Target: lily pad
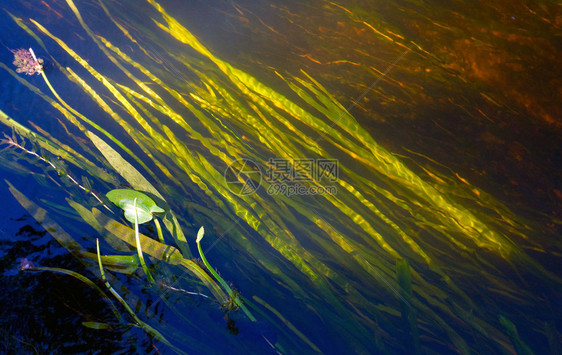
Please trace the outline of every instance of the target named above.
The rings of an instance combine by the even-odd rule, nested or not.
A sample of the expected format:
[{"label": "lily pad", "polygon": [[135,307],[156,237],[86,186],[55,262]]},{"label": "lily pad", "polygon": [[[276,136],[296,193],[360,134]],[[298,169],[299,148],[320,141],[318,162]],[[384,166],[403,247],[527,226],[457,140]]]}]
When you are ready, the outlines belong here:
[{"label": "lily pad", "polygon": [[[135,210],[138,217],[138,223],[140,224],[152,221],[154,213],[161,213],[166,211],[157,206],[155,201],[143,193],[130,189],[116,189],[108,192],[106,195],[109,200],[124,210],[126,219],[131,223],[135,223]],[[136,200],[136,211],[135,208],[135,198]]]}]

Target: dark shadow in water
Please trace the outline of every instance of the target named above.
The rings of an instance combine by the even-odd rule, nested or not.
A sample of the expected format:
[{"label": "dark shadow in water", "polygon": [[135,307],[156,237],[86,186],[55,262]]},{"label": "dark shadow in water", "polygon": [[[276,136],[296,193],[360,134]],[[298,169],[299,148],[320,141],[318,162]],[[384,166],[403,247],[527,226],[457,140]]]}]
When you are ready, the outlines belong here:
[{"label": "dark shadow in water", "polygon": [[[23,271],[19,270],[21,260],[26,258],[37,266],[48,266],[64,268],[76,271],[94,280],[94,276],[48,234],[28,215],[16,219],[12,217],[0,221],[2,236],[0,240],[0,327],[0,353],[7,354],[78,353],[125,353],[134,352],[151,353],[155,352],[150,340],[141,331],[129,330],[118,324],[109,307],[88,287],[72,277],[45,271]],[[113,328],[109,330],[96,330],[85,327],[81,322],[102,322],[110,324]]]}]

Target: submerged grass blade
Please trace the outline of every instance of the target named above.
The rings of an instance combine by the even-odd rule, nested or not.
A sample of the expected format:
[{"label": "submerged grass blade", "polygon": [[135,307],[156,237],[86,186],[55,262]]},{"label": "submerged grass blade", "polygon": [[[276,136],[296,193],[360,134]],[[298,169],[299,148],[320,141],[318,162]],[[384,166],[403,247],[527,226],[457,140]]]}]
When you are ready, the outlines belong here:
[{"label": "submerged grass blade", "polygon": [[109,324],[100,322],[82,322],[82,325],[88,328],[93,329],[100,330],[104,330],[111,329],[111,327]]},{"label": "submerged grass blade", "polygon": [[34,203],[18,190],[8,181],[4,180],[8,185],[10,192],[28,213],[46,230],[65,248],[79,259],[83,249],[80,244],[73,239],[68,233],[66,233],[62,227],[54,221],[49,218],[46,210]]},{"label": "submerged grass blade", "polygon": [[[102,261],[105,267],[106,268],[112,271],[121,273],[129,275],[135,272],[138,268],[139,260],[137,255],[101,255]],[[97,261],[97,255],[93,253],[86,252],[81,254],[83,257],[88,259]]]},{"label": "submerged grass blade", "polygon": [[[109,182],[114,182],[114,178],[109,174],[98,167],[93,163],[67,145],[60,145],[49,139],[44,137],[40,134],[33,131],[27,127],[11,118],[2,111],[0,109],[0,122],[5,125],[14,129],[20,135],[28,138],[50,153],[79,168],[90,172],[104,181]],[[0,67],[2,67],[4,63],[0,63]]]},{"label": "submerged grass blade", "polygon": [[158,238],[160,242],[165,244],[165,241],[163,235],[161,226],[157,218],[155,218],[153,219],[157,232]]},{"label": "submerged grass blade", "polygon": [[303,341],[313,349],[316,353],[322,353],[322,351],[313,343],[301,332],[279,312],[264,301],[260,298],[256,296],[252,297],[255,301],[263,306],[278,317],[286,326],[288,328]]},{"label": "submerged grass blade", "polygon": [[503,326],[511,341],[517,354],[520,355],[533,355],[534,353],[524,341],[520,339],[516,326],[508,319],[500,314],[499,316],[499,320],[502,326]]},{"label": "submerged grass blade", "polygon": [[414,354],[421,354],[418,326],[417,324],[416,313],[411,302],[412,298],[412,289],[410,269],[408,262],[404,259],[396,261],[396,275],[398,283],[401,288],[400,297],[401,295],[402,320],[405,329],[408,329],[408,344],[406,347],[406,352]]},{"label": "submerged grass blade", "polygon": [[137,198],[135,198],[133,203],[135,214],[135,220],[134,224],[135,228],[135,234],[136,246],[138,254],[139,261],[145,274],[146,274],[149,281],[150,282],[154,284],[156,282],[155,281],[147,267],[146,263],[145,262],[142,250],[142,245],[140,241],[139,232],[138,214],[137,207]]},{"label": "submerged grass blade", "polygon": [[164,200],[163,196],[158,191],[140,172],[124,159],[122,158],[120,154],[116,151],[103,140],[92,132],[86,132],[89,138],[111,165],[134,189],[150,193]]}]

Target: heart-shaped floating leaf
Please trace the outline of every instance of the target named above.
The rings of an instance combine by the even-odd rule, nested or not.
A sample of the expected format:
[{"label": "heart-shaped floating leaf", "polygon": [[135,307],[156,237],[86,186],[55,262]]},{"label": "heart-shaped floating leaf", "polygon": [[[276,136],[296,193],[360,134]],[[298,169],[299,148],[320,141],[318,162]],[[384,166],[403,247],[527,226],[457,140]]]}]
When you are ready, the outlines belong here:
[{"label": "heart-shaped floating leaf", "polygon": [[[131,223],[135,223],[135,210],[138,217],[138,224],[146,223],[152,220],[154,213],[161,213],[166,211],[156,205],[155,201],[143,193],[130,189],[116,189],[108,192],[106,195],[109,200],[124,210],[126,219]],[[136,200],[136,211],[135,208],[135,198]]]}]

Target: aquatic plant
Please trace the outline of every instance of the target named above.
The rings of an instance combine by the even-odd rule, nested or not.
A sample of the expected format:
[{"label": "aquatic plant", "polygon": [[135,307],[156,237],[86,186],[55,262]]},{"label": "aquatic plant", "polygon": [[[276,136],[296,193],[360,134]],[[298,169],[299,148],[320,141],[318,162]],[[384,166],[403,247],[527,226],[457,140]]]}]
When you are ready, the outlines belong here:
[{"label": "aquatic plant", "polygon": [[100,250],[99,245],[99,239],[96,239],[97,261],[98,259],[99,268],[102,279],[104,283],[107,288],[120,303],[124,306],[127,311],[133,318],[138,326],[142,327],[145,331],[157,340],[165,344],[171,348],[175,351],[180,354],[184,354],[184,352],[177,348],[172,345],[162,334],[152,327],[146,323],[141,320],[122,297],[121,297],[117,291],[115,291],[106,278],[102,262]]},{"label": "aquatic plant", "polygon": [[150,221],[154,219],[154,213],[164,213],[165,210],[157,206],[156,202],[144,193],[129,189],[115,189],[108,192],[106,196],[109,200],[117,205],[124,210],[124,215],[127,220],[132,223],[142,224]]},{"label": "aquatic plant", "polygon": [[256,322],[256,319],[245,306],[238,293],[232,290],[232,289],[210,264],[207,260],[205,256],[201,247],[201,241],[204,236],[204,227],[201,227],[197,234],[196,241],[199,254],[203,262],[206,267],[220,284],[227,293],[229,297],[222,303],[222,308],[228,311],[236,310],[240,307],[252,322]]},{"label": "aquatic plant", "polygon": [[12,50],[14,57],[13,65],[17,66],[16,72],[23,73],[27,75],[31,75],[40,74],[43,72],[43,59],[36,57],[32,49],[30,47],[29,50],[25,49]]},{"label": "aquatic plant", "polygon": [[[277,90],[214,54],[200,40],[155,0],[148,0],[155,29],[131,16],[113,17],[114,3],[98,3],[136,52],[120,47],[89,27],[72,0],[65,1],[94,46],[120,71],[122,81],[86,58],[36,20],[12,19],[41,43],[39,36],[60,47],[83,72],[56,64],[62,73],[98,106],[100,112],[121,128],[121,139],[68,105],[46,81],[56,101],[0,63],[2,67],[64,116],[81,134],[70,133],[66,138],[88,153],[92,163],[75,149],[64,149],[53,137],[32,133],[33,141],[89,174],[106,191],[124,183],[159,200],[164,228],[157,226],[158,241],[137,231],[141,220],[151,221],[154,205],[133,192],[122,206],[127,220],[135,225],[134,231],[74,193],[67,203],[118,252],[129,252],[129,245],[137,250],[134,260],[121,261],[123,265],[140,265],[150,280],[144,256],[189,273],[212,294],[217,302],[231,308],[240,307],[250,320],[267,319],[284,335],[274,349],[310,349],[320,351],[314,329],[299,330],[294,324],[303,324],[307,315],[326,324],[344,340],[346,349],[365,353],[399,348],[422,352],[436,344],[461,353],[470,353],[478,342],[485,341],[497,351],[512,351],[508,341],[517,335],[505,320],[503,329],[474,302],[469,291],[458,284],[466,272],[495,287],[503,300],[533,300],[531,292],[507,280],[493,263],[495,257],[516,270],[524,269],[540,279],[559,280],[512,241],[514,237],[525,237],[526,230],[508,208],[468,182],[460,186],[450,176],[430,167],[408,163],[379,144],[321,83],[303,71],[296,75],[274,72],[283,90]],[[338,193],[301,196],[268,195],[265,191],[276,182],[263,178],[264,189],[241,197],[230,189],[222,174],[236,160],[249,158],[265,168],[270,157],[291,162],[312,158],[339,160],[339,175],[327,174]],[[198,230],[196,241],[199,254],[208,272],[191,259],[191,252],[181,227],[189,225],[210,226],[229,235],[228,244],[240,257],[231,263],[244,270],[254,268],[274,281],[276,305],[284,305],[286,292],[312,312],[285,316],[255,294],[251,297],[258,306],[240,297],[208,263],[201,246],[204,230]],[[31,135],[32,131],[3,114],[0,121],[22,135]],[[326,181],[305,171],[303,185],[322,190]],[[55,237],[71,250],[80,249],[57,225]],[[173,51],[157,49],[163,34],[179,44]],[[11,186],[12,194],[31,211],[38,211]],[[402,56],[415,50],[424,53],[419,46],[409,46]],[[98,251],[98,262],[103,276],[103,255]],[[188,83],[180,79],[183,72],[193,79]],[[84,259],[93,256],[81,250],[77,255]],[[37,220],[45,221],[44,213],[35,213]]]},{"label": "aquatic plant", "polygon": [[[110,210],[101,199],[92,191],[87,179],[84,179],[84,184],[80,184],[76,179],[66,172],[62,166],[56,166],[52,161],[32,150],[26,148],[26,142],[24,136],[17,137],[15,131],[13,131],[11,137],[4,133],[4,138],[0,140],[0,146],[5,145],[1,150],[10,149],[19,149],[25,154],[38,159],[52,168],[58,176],[64,176],[76,186],[85,192],[90,194],[101,204],[107,209]],[[0,121],[3,118],[7,118],[4,113],[0,111],[0,115],[5,117],[0,117]],[[29,133],[24,128],[23,132]]]},{"label": "aquatic plant", "polygon": [[[115,189],[106,194],[107,198],[124,210],[125,218],[130,222],[134,224],[135,230],[135,237],[137,250],[140,263],[149,281],[155,283],[154,279],[148,269],[145,262],[142,250],[142,246],[139,235],[139,225],[150,221],[154,218],[153,214],[166,212],[162,208],[158,207],[152,199],[146,195],[137,191],[125,189]],[[158,231],[158,235],[162,237],[162,232],[159,224],[156,224]]]}]

